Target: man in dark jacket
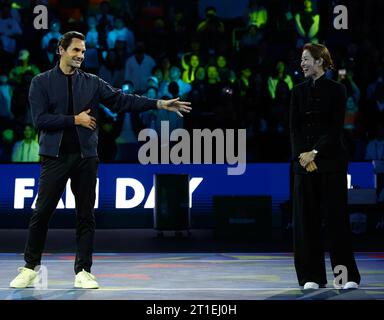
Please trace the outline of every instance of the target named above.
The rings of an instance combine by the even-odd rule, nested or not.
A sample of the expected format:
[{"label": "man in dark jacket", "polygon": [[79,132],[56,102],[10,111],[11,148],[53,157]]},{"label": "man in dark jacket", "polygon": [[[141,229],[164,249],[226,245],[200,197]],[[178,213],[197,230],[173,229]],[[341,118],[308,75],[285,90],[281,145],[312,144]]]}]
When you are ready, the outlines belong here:
[{"label": "man in dark jacket", "polygon": [[316,44],[306,44],[303,50],[301,64],[304,74],[308,80],[293,88],[290,110],[290,128],[294,175],[293,212],[295,265],[299,284],[306,289],[316,289],[327,284],[324,255],[321,243],[321,225],[324,218],[329,237],[330,249],[330,257],[335,276],[339,275],[339,268],[345,271],[341,278],[345,280],[340,286],[335,282],[335,286],[345,289],[357,288],[360,281],[360,277],[353,254],[351,246],[349,218],[347,211],[347,178],[348,156],[343,141],[343,128],[346,103],[346,93],[343,85],[325,77],[325,71],[332,66],[332,60],[328,50],[325,46]]},{"label": "man in dark jacket", "polygon": [[98,166],[97,144],[98,140],[96,114],[100,102],[116,112],[145,111],[151,109],[163,109],[176,112],[181,116],[181,112],[190,112],[189,102],[181,102],[178,98],[166,101],[152,99],[124,93],[120,90],[114,88],[97,76],[83,72],[79,68],[84,59],[85,47],[85,38],[83,34],[73,31],[63,35],[59,42],[60,61],[56,67],[33,78],[30,88],[29,97],[34,124],[39,131],[40,154],[42,159],[42,167],[39,182],[38,196],[29,227],[29,234],[24,254],[25,266],[19,269],[20,273],[9,285],[15,288],[25,288],[33,283],[38,274],[35,270],[41,263],[41,258],[45,243],[49,221],[65,188],[68,179],[71,179],[71,188],[75,197],[77,218],[76,229],[77,249],[75,263],[75,288],[98,288],[98,283],[91,273],[93,246],[95,227],[94,210],[96,181]]}]

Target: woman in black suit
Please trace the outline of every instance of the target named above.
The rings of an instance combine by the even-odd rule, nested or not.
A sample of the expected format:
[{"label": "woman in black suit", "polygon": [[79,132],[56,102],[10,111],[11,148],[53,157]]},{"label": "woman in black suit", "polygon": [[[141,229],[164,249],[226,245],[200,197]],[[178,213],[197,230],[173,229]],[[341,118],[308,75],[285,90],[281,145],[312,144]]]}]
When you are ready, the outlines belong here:
[{"label": "woman in black suit", "polygon": [[317,289],[326,285],[327,281],[323,247],[322,249],[321,232],[322,221],[324,219],[329,238],[330,250],[330,257],[335,276],[339,275],[340,266],[344,271],[338,278],[343,279],[340,286],[334,282],[335,287],[346,289],[357,289],[360,282],[360,275],[356,265],[351,245],[349,218],[347,210],[347,176],[348,156],[346,148],[343,142],[343,129],[346,100],[346,91],[343,85],[325,77],[325,71],[332,66],[332,61],[329,51],[325,46],[318,44],[306,44],[303,49],[301,61],[301,65],[306,81],[296,86],[292,93],[290,111],[290,128],[294,175],[293,213],[295,266],[299,284],[306,289]]}]

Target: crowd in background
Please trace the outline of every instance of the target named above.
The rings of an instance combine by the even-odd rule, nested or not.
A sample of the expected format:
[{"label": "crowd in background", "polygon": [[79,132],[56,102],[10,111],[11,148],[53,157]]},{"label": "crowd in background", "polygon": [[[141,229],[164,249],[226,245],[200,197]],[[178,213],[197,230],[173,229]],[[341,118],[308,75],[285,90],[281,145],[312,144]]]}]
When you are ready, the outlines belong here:
[{"label": "crowd in background", "polygon": [[[384,25],[381,21],[381,14],[384,10],[384,1],[348,1],[348,30],[336,30],[333,25],[333,8],[341,1],[291,0],[269,0],[225,1],[225,6],[213,5],[204,0],[186,1],[169,0],[161,1],[138,1],[62,0],[32,1],[0,0],[0,162],[38,162],[38,134],[33,127],[28,97],[29,85],[34,76],[55,66],[58,61],[57,44],[61,34],[74,29],[85,34],[87,49],[82,69],[95,74],[126,93],[135,93],[152,98],[167,99],[178,97],[192,102],[193,112],[183,118],[164,110],[153,110],[138,114],[113,114],[106,106],[100,105],[98,116],[99,144],[99,157],[102,162],[137,162],[137,152],[140,147],[137,137],[141,129],[152,128],[160,135],[162,121],[169,121],[170,130],[181,128],[188,129],[245,128],[247,133],[247,162],[285,161],[291,160],[288,124],[290,96],[293,86],[303,80],[300,64],[302,46],[308,42],[323,43],[329,48],[335,63],[335,69],[325,75],[346,85],[347,97],[344,131],[351,161],[384,160]],[[37,30],[33,28],[33,7],[38,4],[46,4],[49,10],[49,30]]]}]

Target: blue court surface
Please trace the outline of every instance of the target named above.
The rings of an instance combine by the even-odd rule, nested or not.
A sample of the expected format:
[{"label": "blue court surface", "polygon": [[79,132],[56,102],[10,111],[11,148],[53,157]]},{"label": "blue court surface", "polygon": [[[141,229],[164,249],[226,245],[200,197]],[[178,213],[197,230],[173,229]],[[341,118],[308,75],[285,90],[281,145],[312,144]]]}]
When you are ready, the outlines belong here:
[{"label": "blue court surface", "polygon": [[97,278],[101,288],[94,290],[77,289],[73,287],[74,275],[73,268],[74,254],[44,254],[43,264],[46,268],[47,282],[44,287],[42,280],[38,288],[12,289],[8,287],[10,280],[17,275],[17,268],[23,265],[23,256],[19,253],[0,253],[0,300],[192,300],[196,299],[201,300],[373,300],[384,299],[384,252],[355,253],[362,278],[361,287],[357,290],[338,290],[333,288],[333,280],[329,258],[326,259],[328,274],[328,285],[324,289],[304,291],[298,286],[295,273],[292,253],[161,253],[95,253],[92,272]]}]

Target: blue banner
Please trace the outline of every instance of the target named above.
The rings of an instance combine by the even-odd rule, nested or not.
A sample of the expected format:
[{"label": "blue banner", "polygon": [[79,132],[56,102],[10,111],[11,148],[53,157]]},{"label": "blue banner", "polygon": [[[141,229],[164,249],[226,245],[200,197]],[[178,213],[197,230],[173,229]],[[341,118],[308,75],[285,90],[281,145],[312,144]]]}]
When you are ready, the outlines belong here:
[{"label": "blue banner", "polygon": [[[142,214],[152,214],[154,203],[154,197],[153,178],[155,174],[173,173],[186,174],[190,175],[190,201],[191,215],[210,215],[212,211],[212,198],[216,195],[268,195],[272,197],[273,209],[274,214],[278,213],[280,204],[288,200],[290,195],[290,167],[288,163],[248,163],[244,175],[227,175],[227,165],[208,164],[196,165],[151,165],[129,164],[103,164],[99,165],[98,182],[96,190],[97,198],[94,212],[106,215],[112,222],[107,225],[112,226],[114,217],[124,215],[132,218],[138,217]],[[8,164],[0,166],[0,215],[9,220],[21,215],[29,217],[36,201],[40,168],[40,164]],[[349,167],[350,183],[353,187],[366,188],[374,188],[374,177],[372,164],[367,162],[361,163],[351,163]],[[74,199],[68,183],[61,200],[56,210],[65,213],[74,213]],[[0,221],[0,227],[9,226],[3,217]]]}]

